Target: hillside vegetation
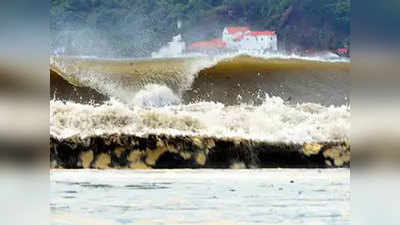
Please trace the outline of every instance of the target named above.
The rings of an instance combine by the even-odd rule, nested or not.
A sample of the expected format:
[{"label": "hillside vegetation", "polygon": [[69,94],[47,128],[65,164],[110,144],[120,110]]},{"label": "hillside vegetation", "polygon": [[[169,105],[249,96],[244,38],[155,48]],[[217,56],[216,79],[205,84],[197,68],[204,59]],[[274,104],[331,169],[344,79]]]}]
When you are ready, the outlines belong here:
[{"label": "hillside vegetation", "polygon": [[[221,36],[222,29],[226,26],[250,25],[252,29],[262,29],[277,30],[280,49],[290,51],[296,49],[301,50],[306,49],[325,50],[334,49],[348,45],[350,30],[350,0],[145,0],[51,0],[50,16],[51,45],[53,50],[63,47],[68,54],[79,54],[121,57],[136,57],[147,56],[167,43],[174,35],[181,33],[187,43]],[[183,23],[180,29],[177,25],[178,20]]]}]

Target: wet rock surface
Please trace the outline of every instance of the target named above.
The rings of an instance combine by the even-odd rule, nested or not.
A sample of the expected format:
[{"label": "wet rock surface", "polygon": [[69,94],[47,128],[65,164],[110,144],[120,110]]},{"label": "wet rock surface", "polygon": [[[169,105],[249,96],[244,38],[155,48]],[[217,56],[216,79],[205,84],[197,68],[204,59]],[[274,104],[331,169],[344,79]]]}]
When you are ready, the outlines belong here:
[{"label": "wet rock surface", "polygon": [[52,168],[64,168],[69,169],[90,168],[103,169],[112,168],[127,169],[192,168],[325,168],[350,167],[350,144],[345,142],[310,143],[302,144],[272,143],[241,139],[221,139],[210,137],[175,136],[159,135],[149,135],[145,137],[118,134],[89,137],[83,139],[77,136],[61,139],[50,137],[50,164]]}]

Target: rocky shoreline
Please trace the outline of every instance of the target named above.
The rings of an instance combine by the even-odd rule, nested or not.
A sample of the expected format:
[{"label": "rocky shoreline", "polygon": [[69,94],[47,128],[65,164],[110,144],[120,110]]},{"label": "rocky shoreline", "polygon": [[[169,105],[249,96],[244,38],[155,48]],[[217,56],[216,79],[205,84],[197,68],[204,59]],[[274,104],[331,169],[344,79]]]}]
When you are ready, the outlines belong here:
[{"label": "rocky shoreline", "polygon": [[166,168],[170,169],[179,168],[327,168],[350,167],[350,142],[344,142],[306,143],[302,144],[272,143],[244,139],[182,136],[154,135],[149,135],[142,137],[131,135],[115,134],[82,138],[75,136],[67,138],[57,138],[50,135],[50,168],[78,169],[83,168],[106,169],[110,168],[121,169],[159,169]]}]

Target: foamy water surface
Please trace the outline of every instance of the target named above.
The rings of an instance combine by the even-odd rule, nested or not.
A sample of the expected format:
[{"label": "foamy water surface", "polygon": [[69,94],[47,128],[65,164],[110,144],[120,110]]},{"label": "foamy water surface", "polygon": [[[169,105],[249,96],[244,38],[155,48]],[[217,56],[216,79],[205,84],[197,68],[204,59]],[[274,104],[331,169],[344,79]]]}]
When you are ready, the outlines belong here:
[{"label": "foamy water surface", "polygon": [[[348,140],[350,124],[350,111],[348,106],[334,107],[328,107],[312,103],[306,103],[294,105],[286,104],[280,97],[267,97],[262,105],[256,106],[244,104],[233,106],[226,106],[220,103],[206,102],[184,105],[175,105],[159,107],[138,105],[132,107],[114,100],[102,105],[95,106],[68,102],[50,101],[50,135],[60,138],[74,136],[84,137],[106,134],[128,134],[142,136],[149,134],[183,135],[196,136],[203,136],[225,138],[241,138],[275,142],[291,142],[296,143],[334,141],[344,141]],[[168,101],[166,95],[159,99],[155,97],[144,96],[148,105],[151,101],[146,100]]]}]

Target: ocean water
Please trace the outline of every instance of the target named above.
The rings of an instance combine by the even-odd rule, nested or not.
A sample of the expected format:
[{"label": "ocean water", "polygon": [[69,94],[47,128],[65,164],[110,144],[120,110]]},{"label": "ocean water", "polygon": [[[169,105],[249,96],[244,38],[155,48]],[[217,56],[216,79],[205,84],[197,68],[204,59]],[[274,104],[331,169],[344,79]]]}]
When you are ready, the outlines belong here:
[{"label": "ocean water", "polygon": [[[102,104],[107,97],[116,99],[129,106],[162,106],[174,104],[184,104],[200,102],[217,102],[228,105],[235,105],[243,103],[258,105],[262,103],[266,95],[279,97],[292,104],[310,102],[322,104],[326,106],[333,105],[339,106],[348,103],[348,92],[350,85],[350,62],[345,59],[332,59],[295,57],[285,56],[221,55],[220,56],[147,59],[112,59],[54,56],[50,56],[50,65],[51,97],[56,99],[69,100],[76,102],[96,101]],[[147,100],[144,105],[142,100]]]},{"label": "ocean water", "polygon": [[[76,139],[89,137],[100,139],[108,135],[116,137],[113,144],[118,145],[120,135],[140,137],[155,135],[225,138],[285,143],[348,142],[350,126],[349,77],[350,62],[346,59],[308,58],[282,55],[268,56],[234,55],[227,56],[166,58],[158,59],[108,59],[88,57],[50,56],[50,135],[63,143],[59,147],[76,145]],[[51,174],[51,190],[50,197],[51,219],[53,225],[184,224],[274,224],[335,225],[350,224],[350,169],[313,169],[189,170],[67,170],[52,169]],[[93,151],[110,149],[97,146]],[[71,159],[68,154],[59,155],[67,160]]]},{"label": "ocean water", "polygon": [[309,225],[324,224],[335,225],[350,224],[350,169],[265,169],[243,170],[191,170],[50,170],[51,186],[50,199],[51,225],[106,225],[129,224],[270,224],[300,224]]},{"label": "ocean water", "polygon": [[50,136],[60,139],[76,136],[84,138],[112,134],[126,134],[138,136],[145,136],[151,134],[202,136],[221,138],[237,138],[275,142],[298,143],[348,141],[350,125],[350,107],[348,99],[349,81],[349,61],[345,59],[308,58],[282,55],[268,56],[235,55],[227,56],[191,57],[152,59],[113,59],[55,56],[50,57],[51,100],[50,105]]}]

